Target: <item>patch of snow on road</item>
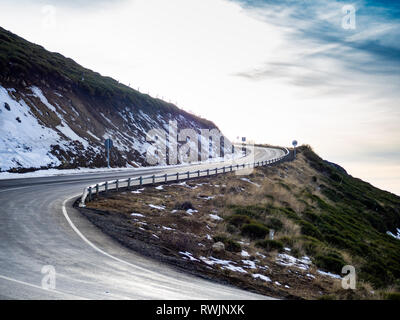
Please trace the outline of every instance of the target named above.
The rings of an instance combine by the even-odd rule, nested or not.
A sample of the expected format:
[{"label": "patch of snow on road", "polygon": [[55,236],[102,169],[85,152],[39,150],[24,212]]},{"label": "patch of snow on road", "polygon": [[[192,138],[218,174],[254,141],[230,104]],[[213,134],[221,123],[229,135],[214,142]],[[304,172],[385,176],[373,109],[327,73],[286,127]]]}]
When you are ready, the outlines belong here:
[{"label": "patch of snow on road", "polygon": [[120,172],[133,169],[130,166],[129,168],[88,168],[66,169],[52,169],[38,170],[33,172],[23,173],[18,173],[0,172],[0,180],[5,179],[10,179],[27,178],[38,177],[59,176],[79,174],[90,174],[102,172]]}]

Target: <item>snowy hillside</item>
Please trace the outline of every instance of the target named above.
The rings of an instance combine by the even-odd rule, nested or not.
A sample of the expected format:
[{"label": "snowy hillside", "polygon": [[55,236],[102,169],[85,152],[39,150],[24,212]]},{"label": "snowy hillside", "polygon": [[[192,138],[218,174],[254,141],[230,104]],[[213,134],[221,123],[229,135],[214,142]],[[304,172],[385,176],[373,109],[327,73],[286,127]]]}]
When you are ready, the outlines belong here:
[{"label": "snowy hillside", "polygon": [[146,151],[150,145],[146,141],[146,133],[153,128],[167,131],[169,122],[176,121],[178,128],[207,129],[216,128],[213,123],[190,114],[173,105],[140,93],[113,80],[93,72],[58,54],[48,52],[44,48],[30,43],[0,28],[0,65],[2,69],[0,76],[0,171],[26,171],[26,169],[53,168],[105,167],[104,139],[112,138],[114,145],[111,155],[111,165],[121,167],[146,165]]}]

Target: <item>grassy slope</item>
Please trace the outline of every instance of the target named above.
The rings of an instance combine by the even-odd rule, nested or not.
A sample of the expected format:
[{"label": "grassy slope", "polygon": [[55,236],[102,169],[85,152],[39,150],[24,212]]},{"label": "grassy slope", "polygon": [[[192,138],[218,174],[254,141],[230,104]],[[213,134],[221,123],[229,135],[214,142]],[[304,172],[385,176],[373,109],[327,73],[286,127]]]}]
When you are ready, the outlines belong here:
[{"label": "grassy slope", "polygon": [[[332,166],[326,163],[308,148],[303,147],[301,150],[310,165],[321,173],[320,186],[323,197],[319,197],[310,193],[305,189],[301,195],[314,200],[314,205],[306,207],[299,222],[302,226],[302,233],[312,237],[309,242],[318,245],[329,245],[335,248],[346,250],[360,261],[361,269],[360,277],[371,282],[376,286],[384,286],[392,284],[396,280],[400,279],[400,242],[385,233],[389,230],[393,231],[396,227],[400,227],[400,197],[377,188],[359,179],[351,177]],[[320,264],[329,264],[329,259],[321,259]],[[337,268],[334,263],[329,267],[333,269]]]},{"label": "grassy slope", "polygon": [[[164,240],[162,245],[172,250],[192,252],[195,257],[209,254],[212,243],[203,240],[204,235],[186,221],[194,218],[192,222],[205,228],[207,223],[214,226],[205,232],[212,234],[214,242],[223,241],[226,249],[219,258],[235,261],[240,265],[240,250],[247,250],[251,255],[250,259],[261,259],[255,253],[260,250],[267,257],[261,262],[270,265],[268,276],[283,283],[288,283],[291,289],[281,288],[291,294],[305,298],[318,298],[321,291],[334,297],[347,299],[368,298],[398,298],[400,293],[389,293],[400,290],[400,241],[385,233],[400,227],[400,197],[382,190],[349,175],[342,169],[321,159],[308,146],[301,146],[295,161],[282,163],[275,166],[258,168],[244,180],[232,173],[210,178],[202,178],[207,184],[193,188],[181,188],[178,193],[165,197],[166,192],[151,188],[139,197],[135,194],[117,194],[91,202],[88,206],[110,213],[117,212],[139,212],[145,215],[145,220],[158,219],[155,225],[167,225],[177,229],[176,239],[188,239],[178,245],[163,233],[157,235]],[[314,268],[309,270],[316,278],[305,283],[299,282],[299,278],[291,278],[295,273],[277,269],[274,263],[278,252],[285,252],[284,247],[291,248],[290,254],[298,258],[308,255],[317,268],[340,275],[343,265],[354,265],[357,275],[357,290],[342,290],[340,284],[330,285],[323,282]],[[184,211],[177,215],[184,215],[185,224],[180,225],[176,215],[168,213],[183,202],[188,203],[199,211],[195,216],[186,216]],[[149,202],[166,206],[166,214],[152,213],[148,206]],[[209,212],[217,212],[224,220],[213,225],[209,220]],[[275,230],[274,240],[270,240],[268,235],[271,229]],[[202,242],[205,247],[198,247],[197,242]],[[372,294],[372,288],[381,289]],[[212,200],[201,200],[210,196]],[[161,232],[156,228],[151,232]],[[172,187],[165,189],[172,192]]]},{"label": "grassy slope", "polygon": [[[361,180],[348,175],[338,168],[324,161],[319,157],[308,147],[302,146],[299,150],[299,162],[300,168],[304,173],[307,168],[307,178],[296,179],[294,173],[290,174],[289,182],[285,178],[274,181],[282,189],[278,196],[270,187],[271,192],[267,190],[264,196],[271,199],[271,203],[263,204],[255,203],[251,205],[231,205],[232,213],[248,216],[258,223],[271,227],[271,219],[266,223],[265,216],[273,217],[277,219],[288,218],[300,228],[300,235],[289,234],[281,235],[277,232],[277,237],[282,244],[291,245],[312,256],[315,264],[324,269],[339,274],[343,265],[348,264],[357,265],[359,279],[372,283],[375,287],[386,287],[400,281],[400,241],[386,234],[386,230],[393,231],[400,226],[400,197],[385,191],[380,190]],[[275,221],[275,229],[279,229],[280,223]]]}]

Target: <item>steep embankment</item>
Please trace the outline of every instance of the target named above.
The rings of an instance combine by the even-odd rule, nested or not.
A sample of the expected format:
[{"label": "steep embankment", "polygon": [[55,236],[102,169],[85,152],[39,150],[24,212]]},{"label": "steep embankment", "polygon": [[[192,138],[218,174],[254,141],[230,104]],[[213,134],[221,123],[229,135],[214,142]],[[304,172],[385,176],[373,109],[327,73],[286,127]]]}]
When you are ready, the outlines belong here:
[{"label": "steep embankment", "polygon": [[[351,176],[341,167],[323,160],[308,147],[299,147],[297,160],[270,167],[257,168],[250,176],[224,175],[156,188],[151,186],[131,192],[110,193],[91,202],[82,211],[90,220],[116,239],[135,250],[209,278],[223,280],[241,287],[269,295],[292,298],[297,297],[312,299],[324,297],[345,298],[367,298],[371,299],[387,297],[387,291],[400,290],[400,240],[388,233],[396,234],[400,224],[400,197],[378,189],[369,184]],[[357,290],[345,290],[341,288],[340,276],[344,265],[355,266]],[[274,235],[272,240],[269,233],[273,230]]]},{"label": "steep embankment", "polygon": [[216,128],[212,122],[199,118],[180,109],[174,105],[138,92],[110,78],[84,68],[72,60],[57,53],[48,52],[42,47],[31,43],[1,28],[0,29],[0,171],[25,168],[56,167],[60,168],[89,167],[102,167],[106,165],[103,144],[105,138],[112,138],[115,146],[111,154],[112,164],[116,166],[145,165],[145,153],[147,149],[146,134],[150,129],[157,128],[167,130],[169,121],[176,121],[179,128],[207,129]]}]

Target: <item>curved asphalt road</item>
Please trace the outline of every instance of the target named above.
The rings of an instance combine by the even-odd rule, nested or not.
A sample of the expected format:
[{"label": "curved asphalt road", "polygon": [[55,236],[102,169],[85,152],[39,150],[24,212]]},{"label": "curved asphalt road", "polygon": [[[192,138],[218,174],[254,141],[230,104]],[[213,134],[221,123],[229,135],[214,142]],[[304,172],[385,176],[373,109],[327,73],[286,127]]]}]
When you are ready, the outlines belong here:
[{"label": "curved asphalt road", "polygon": [[[85,186],[110,179],[136,176],[142,174],[164,173],[178,170],[174,169],[149,168],[122,172],[86,174],[78,174],[63,176],[6,180],[0,180],[0,299],[263,299],[268,298],[228,286],[217,284],[213,282],[179,272],[168,266],[142,256],[125,248],[101,232],[71,206]],[[45,264],[54,266],[56,273],[56,290],[43,290],[41,285],[44,275],[40,272]],[[270,148],[266,149],[256,148],[254,153],[256,162],[279,157],[284,154],[282,150]],[[196,166],[191,166],[189,170],[208,167],[215,168],[216,164],[204,164]],[[245,162],[249,159],[243,158],[239,161]],[[182,169],[187,172],[188,166]]]}]

